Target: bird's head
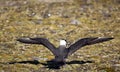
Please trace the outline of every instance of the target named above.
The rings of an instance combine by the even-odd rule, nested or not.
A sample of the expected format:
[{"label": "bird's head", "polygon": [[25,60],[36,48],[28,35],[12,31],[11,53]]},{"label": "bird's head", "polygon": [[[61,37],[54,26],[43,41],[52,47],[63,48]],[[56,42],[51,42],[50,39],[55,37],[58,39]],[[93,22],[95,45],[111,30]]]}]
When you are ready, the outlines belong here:
[{"label": "bird's head", "polygon": [[67,42],[65,40],[61,39],[60,42],[60,46],[66,46]]}]

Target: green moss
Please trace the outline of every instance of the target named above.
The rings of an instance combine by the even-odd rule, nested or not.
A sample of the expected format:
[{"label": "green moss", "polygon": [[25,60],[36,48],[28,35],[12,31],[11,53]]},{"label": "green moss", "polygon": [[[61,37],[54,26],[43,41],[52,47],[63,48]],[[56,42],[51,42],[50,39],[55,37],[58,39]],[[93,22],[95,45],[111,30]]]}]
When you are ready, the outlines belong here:
[{"label": "green moss", "polygon": [[98,69],[100,70],[98,71],[103,72],[116,72],[114,68],[110,67],[103,67]]},{"label": "green moss", "polygon": [[[43,37],[47,38],[58,47],[59,45],[59,39],[67,39],[68,42],[71,43],[81,38],[88,37],[114,37],[115,39],[111,41],[104,43],[99,44],[92,46],[87,46],[79,50],[73,55],[69,57],[69,60],[77,60],[90,61],[94,61],[94,63],[76,64],[62,66],[60,70],[50,70],[51,71],[56,72],[54,71],[61,72],[79,71],[84,72],[114,72],[119,70],[118,66],[113,69],[114,64],[119,64],[119,58],[120,48],[119,50],[120,44],[120,36],[119,11],[120,13],[119,6],[117,0],[96,0],[86,0],[84,1],[80,0],[76,0],[72,2],[51,3],[46,3],[38,2],[39,0],[34,1],[34,0],[25,1],[9,0],[10,3],[4,3],[7,2],[3,0],[3,1],[0,2],[0,71],[11,72],[38,72],[49,72],[49,68],[45,68],[45,66],[41,64],[36,65],[27,63],[28,64],[20,64],[19,62],[24,61],[33,61],[35,57],[42,58],[47,58],[45,59],[50,60],[54,57],[47,48],[44,47],[39,45],[29,45],[20,43],[16,41],[17,38],[26,37]],[[76,19],[81,22],[79,23],[81,24],[71,24],[71,20],[73,20]],[[17,62],[19,63],[13,64],[6,64],[10,62]],[[45,18],[45,15],[49,14],[50,12],[51,16],[46,16]],[[39,61],[45,63],[43,62],[47,62],[43,60],[39,60]],[[36,23],[36,21],[40,21],[38,20],[42,21]],[[104,65],[106,67],[101,67]]]}]

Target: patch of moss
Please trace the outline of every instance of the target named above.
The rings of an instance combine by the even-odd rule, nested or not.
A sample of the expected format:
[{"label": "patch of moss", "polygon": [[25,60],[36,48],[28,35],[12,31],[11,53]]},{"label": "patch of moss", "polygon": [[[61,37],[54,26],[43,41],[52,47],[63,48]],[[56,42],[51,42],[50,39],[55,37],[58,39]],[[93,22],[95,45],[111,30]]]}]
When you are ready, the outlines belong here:
[{"label": "patch of moss", "polygon": [[[54,71],[61,72],[71,72],[76,71],[76,72],[80,71],[87,72],[97,72],[101,71],[106,72],[115,72],[117,68],[113,69],[114,64],[119,64],[120,44],[120,33],[119,14],[120,10],[119,9],[119,4],[118,0],[83,0],[76,0],[72,2],[47,3],[43,3],[38,0],[29,0],[22,1],[12,0],[6,1],[2,0],[0,3],[0,71],[3,72],[1,71],[9,72],[7,71],[16,72],[22,72],[20,71],[27,72],[50,72],[48,71],[56,72]],[[50,60],[55,57],[50,52],[47,48],[46,48],[40,45],[30,45],[17,42],[16,39],[22,37],[42,37],[47,38],[58,47],[59,45],[59,40],[62,39],[66,39],[69,44],[71,44],[77,40],[81,38],[88,37],[114,37],[115,39],[111,41],[104,43],[99,44],[92,46],[87,46],[79,50],[69,57],[69,60],[91,61],[95,61],[93,63],[75,64],[70,65],[66,65],[62,67],[58,70],[54,70],[54,69],[50,70],[49,68],[45,68],[45,65],[39,64],[35,65],[35,64],[26,63],[26,64],[22,63],[22,64],[18,62],[24,61],[33,61],[35,58],[42,59],[46,58],[46,60],[37,60],[41,63],[45,63],[48,60]],[[71,20],[77,20],[81,23],[79,24],[71,24]],[[12,64],[7,64],[10,62],[16,62],[18,63]],[[45,16],[49,14],[51,14],[51,16]]]}]

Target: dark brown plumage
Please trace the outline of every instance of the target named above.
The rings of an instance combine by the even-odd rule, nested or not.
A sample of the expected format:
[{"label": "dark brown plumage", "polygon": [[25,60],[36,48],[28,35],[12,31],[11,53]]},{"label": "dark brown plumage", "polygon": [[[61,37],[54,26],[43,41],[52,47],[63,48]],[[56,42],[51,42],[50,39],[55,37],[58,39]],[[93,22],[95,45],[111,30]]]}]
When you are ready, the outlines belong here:
[{"label": "dark brown plumage", "polygon": [[55,56],[55,60],[54,58],[53,61],[58,62],[65,62],[65,59],[70,55],[77,51],[79,49],[85,46],[94,44],[103,42],[108,41],[114,38],[102,38],[97,37],[93,38],[84,38],[80,39],[67,48],[66,49],[66,45],[60,45],[59,48],[57,48],[51,43],[46,39],[44,38],[21,38],[16,40],[23,43],[32,44],[40,44],[44,46],[50,50]]}]

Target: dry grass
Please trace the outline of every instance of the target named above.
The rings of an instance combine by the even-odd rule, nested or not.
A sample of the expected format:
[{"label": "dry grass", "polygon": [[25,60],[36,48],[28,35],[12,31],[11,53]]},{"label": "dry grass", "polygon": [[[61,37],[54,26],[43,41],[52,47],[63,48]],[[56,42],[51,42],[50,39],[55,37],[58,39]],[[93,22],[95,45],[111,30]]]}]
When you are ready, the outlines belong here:
[{"label": "dry grass", "polygon": [[[9,0],[7,5],[6,2],[1,0],[0,13],[0,71],[3,72],[50,72],[48,71],[55,72],[80,72],[78,71],[85,72],[120,72],[120,5],[118,0],[99,0],[101,1],[95,0],[89,0],[88,2],[84,1],[77,1],[77,0],[71,3],[67,2],[63,3],[41,3],[36,0],[36,1],[31,0],[27,1],[21,1]],[[88,37],[114,37],[115,39],[111,41],[91,46],[87,46],[77,51],[76,53],[69,57],[70,61],[74,60],[85,61],[94,61],[94,63],[76,64],[65,65],[60,68],[62,69],[57,70],[46,68],[44,68],[44,65],[40,64],[35,65],[33,64],[23,64],[19,63],[13,64],[6,64],[10,62],[31,61],[35,59],[33,58],[40,58],[42,59],[38,62],[46,62],[46,60],[51,60],[53,57],[52,53],[44,47],[43,46],[22,44],[16,41],[17,38],[21,38],[22,37],[42,37],[47,38],[53,43],[57,46],[59,45],[59,40],[64,38],[65,40],[66,38],[69,43],[71,43],[81,38]],[[72,24],[71,22],[72,20],[76,20],[80,23],[76,24]],[[50,18],[49,16],[48,18],[47,14],[51,14]]]}]

